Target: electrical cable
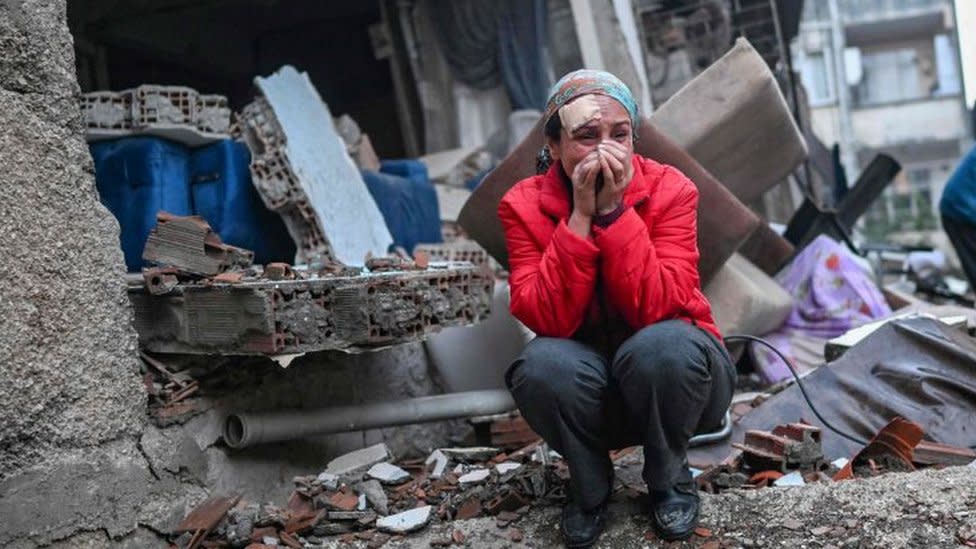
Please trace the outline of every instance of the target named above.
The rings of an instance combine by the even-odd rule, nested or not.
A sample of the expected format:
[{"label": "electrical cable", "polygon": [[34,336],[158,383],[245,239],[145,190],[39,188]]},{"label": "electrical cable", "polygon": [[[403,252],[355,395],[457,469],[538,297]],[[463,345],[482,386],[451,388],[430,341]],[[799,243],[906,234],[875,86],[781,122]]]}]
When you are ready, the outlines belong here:
[{"label": "electrical cable", "polygon": [[863,440],[858,437],[849,434],[835,427],[824,418],[815,407],[804,386],[800,377],[789,361],[777,348],[767,341],[759,337],[748,335],[737,334],[724,337],[726,344],[737,341],[754,342],[765,346],[774,352],[785,364],[793,376],[802,395],[810,409],[821,423],[836,434],[861,445],[866,445],[867,441]]}]

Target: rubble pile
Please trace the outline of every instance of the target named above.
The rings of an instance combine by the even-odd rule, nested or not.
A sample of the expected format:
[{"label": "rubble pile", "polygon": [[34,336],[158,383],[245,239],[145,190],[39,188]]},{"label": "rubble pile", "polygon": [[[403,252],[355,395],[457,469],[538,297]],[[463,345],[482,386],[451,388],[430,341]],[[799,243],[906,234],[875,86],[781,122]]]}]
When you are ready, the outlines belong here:
[{"label": "rubble pile", "polygon": [[894,419],[882,429],[852,458],[837,455],[832,461],[825,456],[820,428],[802,422],[776,426],[772,431],[747,430],[742,443],[731,443],[736,450],[719,464],[695,471],[695,477],[700,489],[709,493],[719,493],[732,488],[755,489],[768,487],[800,486],[813,483],[828,483],[856,478],[867,478],[890,472],[911,472],[917,468],[965,465],[976,461],[976,451],[966,448],[923,441],[923,429],[917,424],[900,417]]},{"label": "rubble pile", "polygon": [[[369,547],[380,547],[388,541],[436,524],[485,516],[494,518],[496,524],[512,542],[521,541],[522,534],[516,525],[531,506],[556,503],[564,500],[563,484],[568,477],[568,469],[564,461],[538,441],[510,453],[489,447],[436,449],[426,460],[411,460],[392,463],[386,446],[381,444],[335,458],[321,474],[294,478],[295,489],[285,506],[265,505],[240,500],[238,496],[207,501],[192,512],[174,532],[177,547],[223,546],[259,549],[269,546],[308,547],[320,544],[327,538],[338,538],[343,541],[366,540]],[[435,540],[434,546],[464,545],[463,535],[449,529],[442,540]],[[223,510],[224,515],[207,525],[194,518],[213,509]]]}]

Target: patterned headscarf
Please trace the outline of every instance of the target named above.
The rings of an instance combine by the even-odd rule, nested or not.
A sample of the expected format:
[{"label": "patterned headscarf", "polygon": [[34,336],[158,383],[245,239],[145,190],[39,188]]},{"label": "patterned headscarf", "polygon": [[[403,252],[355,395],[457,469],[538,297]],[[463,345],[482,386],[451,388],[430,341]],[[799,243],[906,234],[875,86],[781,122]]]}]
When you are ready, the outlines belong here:
[{"label": "patterned headscarf", "polygon": [[573,99],[585,94],[596,94],[608,96],[619,102],[629,112],[632,126],[636,131],[639,121],[637,104],[629,88],[618,78],[609,72],[589,69],[581,69],[569,73],[562,77],[550,90],[543,119],[547,124],[551,117],[557,113],[559,109]]}]

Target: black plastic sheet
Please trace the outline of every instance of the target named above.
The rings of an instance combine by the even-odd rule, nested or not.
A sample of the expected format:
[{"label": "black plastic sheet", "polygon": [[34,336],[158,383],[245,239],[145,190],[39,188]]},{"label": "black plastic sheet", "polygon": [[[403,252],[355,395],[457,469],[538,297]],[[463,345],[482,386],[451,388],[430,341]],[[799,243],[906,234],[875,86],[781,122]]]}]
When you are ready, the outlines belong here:
[{"label": "black plastic sheet", "polygon": [[[803,379],[803,384],[815,407],[828,422],[839,429],[867,441],[897,415],[922,425],[925,440],[970,448],[976,447],[976,340],[963,331],[932,319],[917,317],[892,321],[877,330],[834,362],[821,367]],[[697,448],[689,452],[690,463],[698,465],[713,464],[725,458],[731,450],[729,443],[742,440],[745,431],[751,429],[771,430],[775,425],[803,420],[824,429],[823,444],[826,458],[851,457],[861,446],[831,431],[813,415],[797,386],[794,384],[748,413],[735,425],[731,438],[722,443]]]}]

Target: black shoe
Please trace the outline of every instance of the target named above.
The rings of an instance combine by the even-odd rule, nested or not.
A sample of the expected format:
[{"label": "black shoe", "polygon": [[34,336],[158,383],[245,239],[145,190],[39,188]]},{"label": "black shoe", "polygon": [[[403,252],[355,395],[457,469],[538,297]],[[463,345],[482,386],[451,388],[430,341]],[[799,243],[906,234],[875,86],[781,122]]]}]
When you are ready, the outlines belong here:
[{"label": "black shoe", "polygon": [[660,538],[667,541],[683,539],[691,535],[698,524],[700,503],[696,484],[676,486],[664,491],[654,491],[650,492],[651,504],[651,515],[653,527]]},{"label": "black shoe", "polygon": [[586,511],[570,500],[562,510],[561,530],[567,549],[585,549],[594,544],[606,527],[606,503],[601,504],[594,509]]}]

